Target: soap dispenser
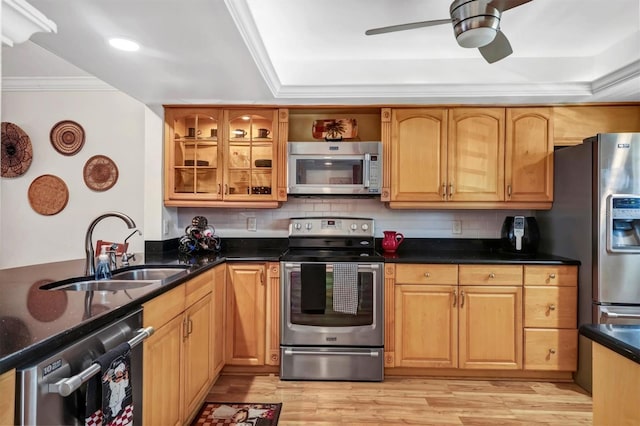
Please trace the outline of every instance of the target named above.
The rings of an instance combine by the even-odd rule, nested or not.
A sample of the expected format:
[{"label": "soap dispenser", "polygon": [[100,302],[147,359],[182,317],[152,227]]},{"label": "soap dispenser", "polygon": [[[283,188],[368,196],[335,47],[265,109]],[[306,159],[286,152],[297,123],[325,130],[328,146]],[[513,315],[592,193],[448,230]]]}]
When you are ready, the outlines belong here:
[{"label": "soap dispenser", "polygon": [[107,246],[102,246],[102,250],[98,257],[98,262],[96,266],[95,273],[95,280],[106,279],[111,279],[112,276],[110,267],[109,256],[107,252]]}]

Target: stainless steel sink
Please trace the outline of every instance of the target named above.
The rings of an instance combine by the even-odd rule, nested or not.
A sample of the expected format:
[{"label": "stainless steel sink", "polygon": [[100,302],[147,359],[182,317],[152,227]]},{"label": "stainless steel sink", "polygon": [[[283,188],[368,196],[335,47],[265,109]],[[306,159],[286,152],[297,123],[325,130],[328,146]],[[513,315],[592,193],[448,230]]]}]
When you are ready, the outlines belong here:
[{"label": "stainless steel sink", "polygon": [[78,281],[49,288],[47,289],[54,290],[79,291],[115,291],[139,288],[154,284],[160,284],[160,280],[138,280],[134,281],[130,280],[88,280],[84,281]]},{"label": "stainless steel sink", "polygon": [[152,267],[146,266],[146,267],[131,269],[120,272],[116,272],[112,274],[112,280],[125,280],[129,281],[134,280],[134,281],[145,280],[154,280],[163,281],[169,278],[171,278],[180,274],[186,275],[189,266],[171,267]]}]

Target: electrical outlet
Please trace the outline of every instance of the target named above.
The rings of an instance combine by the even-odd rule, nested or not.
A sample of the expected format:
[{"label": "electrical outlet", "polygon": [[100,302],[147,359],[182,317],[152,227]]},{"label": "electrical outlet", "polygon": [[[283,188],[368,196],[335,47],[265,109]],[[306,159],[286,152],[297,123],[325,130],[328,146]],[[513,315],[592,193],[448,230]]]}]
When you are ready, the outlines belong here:
[{"label": "electrical outlet", "polygon": [[162,224],[163,228],[163,235],[168,235],[169,233],[169,221],[167,220],[163,220]]},{"label": "electrical outlet", "polygon": [[462,232],[462,228],[461,221],[459,220],[454,220],[452,223],[452,234],[461,234]]},{"label": "electrical outlet", "polygon": [[250,231],[257,231],[257,219],[254,217],[248,217],[247,220],[247,230]]}]

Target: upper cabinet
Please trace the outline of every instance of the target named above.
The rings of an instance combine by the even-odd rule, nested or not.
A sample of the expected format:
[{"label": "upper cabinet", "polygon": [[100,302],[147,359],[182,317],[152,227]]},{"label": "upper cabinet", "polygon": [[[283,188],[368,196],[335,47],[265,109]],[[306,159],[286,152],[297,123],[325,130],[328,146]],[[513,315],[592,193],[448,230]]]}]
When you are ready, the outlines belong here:
[{"label": "upper cabinet", "polygon": [[552,183],[553,131],[550,108],[501,108],[480,107],[476,108],[426,108],[392,109],[391,114],[391,132],[384,149],[390,151],[388,180],[384,183],[390,187],[388,202],[391,208],[535,208],[539,209],[550,208],[552,199]]},{"label": "upper cabinet", "polygon": [[640,104],[628,105],[599,105],[561,106],[553,107],[555,146],[563,146],[580,144],[584,139],[600,133],[633,132],[640,132]]},{"label": "upper cabinet", "polygon": [[165,111],[165,206],[238,207],[270,208],[278,206],[279,197],[278,184],[278,173],[285,173],[278,168],[279,138],[279,117],[277,109],[234,109],[167,107]]}]

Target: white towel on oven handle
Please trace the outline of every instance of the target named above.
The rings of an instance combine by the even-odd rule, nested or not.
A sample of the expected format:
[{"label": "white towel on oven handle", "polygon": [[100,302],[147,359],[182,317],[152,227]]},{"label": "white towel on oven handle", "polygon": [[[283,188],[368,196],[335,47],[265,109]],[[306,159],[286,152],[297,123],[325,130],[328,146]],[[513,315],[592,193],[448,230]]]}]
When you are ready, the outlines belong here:
[{"label": "white towel on oven handle", "polygon": [[346,313],[356,315],[358,306],[358,263],[335,263],[333,266],[333,308],[334,312]]}]

